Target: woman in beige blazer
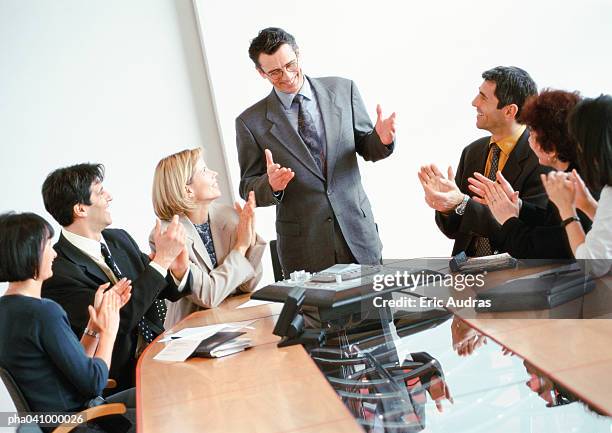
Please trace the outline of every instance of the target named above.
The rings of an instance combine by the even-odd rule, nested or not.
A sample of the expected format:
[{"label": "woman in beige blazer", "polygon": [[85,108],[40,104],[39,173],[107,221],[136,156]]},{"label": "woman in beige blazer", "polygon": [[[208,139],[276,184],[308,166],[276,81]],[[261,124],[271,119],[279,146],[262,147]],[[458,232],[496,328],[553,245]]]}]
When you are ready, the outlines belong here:
[{"label": "woman in beige blazer", "polygon": [[[174,215],[178,215],[186,233],[186,247],[189,257],[193,294],[169,304],[164,326],[168,329],[192,312],[217,306],[231,294],[253,291],[262,276],[261,260],[266,244],[255,232],[254,216],[255,200],[252,194],[242,209],[238,203],[235,208],[214,202],[221,195],[216,179],[217,173],[206,167],[202,157],[202,150],[198,148],[179,152],[162,159],[156,167],[153,185],[153,204],[155,212],[165,228]],[[150,236],[151,247],[155,252],[155,245]]]}]

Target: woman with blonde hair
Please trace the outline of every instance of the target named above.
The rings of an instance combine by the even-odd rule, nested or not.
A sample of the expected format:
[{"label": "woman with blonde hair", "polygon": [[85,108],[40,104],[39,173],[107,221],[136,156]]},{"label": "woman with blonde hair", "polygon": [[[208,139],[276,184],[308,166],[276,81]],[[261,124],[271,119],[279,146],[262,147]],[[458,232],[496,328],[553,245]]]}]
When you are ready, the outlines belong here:
[{"label": "woman with blonde hair", "polygon": [[[232,294],[252,291],[260,280],[262,273],[261,260],[266,244],[256,233],[254,216],[255,200],[252,191],[243,207],[236,203],[235,208],[213,202],[222,195],[216,181],[217,173],[206,166],[202,157],[202,149],[198,148],[175,153],[161,160],[156,167],[153,184],[153,204],[155,213],[165,227],[175,215],[179,215],[179,220],[186,230],[186,252],[189,256],[193,293],[169,305],[164,326],[168,329],[192,312],[207,308],[214,308]],[[151,248],[155,251],[155,245],[150,237]]]}]

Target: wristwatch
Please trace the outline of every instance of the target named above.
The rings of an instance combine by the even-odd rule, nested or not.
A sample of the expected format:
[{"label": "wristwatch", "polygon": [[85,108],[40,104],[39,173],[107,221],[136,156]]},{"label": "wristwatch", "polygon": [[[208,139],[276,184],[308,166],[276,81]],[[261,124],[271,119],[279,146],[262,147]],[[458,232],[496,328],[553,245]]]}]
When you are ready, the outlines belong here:
[{"label": "wristwatch", "polygon": [[466,207],[470,197],[466,194],[465,194],[462,201],[455,209],[455,213],[459,215],[463,215],[465,212]]},{"label": "wristwatch", "polygon": [[567,225],[575,221],[578,222],[580,222],[580,218],[578,216],[574,215],[574,216],[569,217],[561,222],[561,227],[565,228]]},{"label": "wristwatch", "polygon": [[84,335],[88,335],[89,336],[98,339],[99,337],[99,333],[93,330],[86,327],[84,331]]}]

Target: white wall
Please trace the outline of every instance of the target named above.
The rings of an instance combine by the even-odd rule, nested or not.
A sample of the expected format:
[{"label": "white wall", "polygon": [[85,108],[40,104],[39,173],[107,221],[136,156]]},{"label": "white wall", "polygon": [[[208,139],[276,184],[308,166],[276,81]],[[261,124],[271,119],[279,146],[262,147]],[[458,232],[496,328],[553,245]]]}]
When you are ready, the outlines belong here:
[{"label": "white wall", "polygon": [[225,201],[232,201],[215,118],[191,0],[107,0],[103,2],[72,0],[1,0],[0,8],[0,210],[33,211],[53,220],[44,210],[40,190],[44,177],[55,168],[81,162],[103,162],[106,166],[105,187],[115,196],[111,207],[115,226],[127,229],[136,239],[144,251],[148,251],[147,237],[154,221],[151,199],[152,176],[157,161],[168,154],[187,148],[203,146],[209,166],[220,172]]},{"label": "white wall", "polygon": [[[373,164],[362,164],[362,174],[381,230],[385,258],[448,254],[450,243],[436,229],[431,211],[424,205],[415,173],[421,163],[455,164],[464,145],[481,134],[474,126],[474,109],[470,106],[483,70],[498,64],[515,64],[528,70],[540,85],[582,90],[587,96],[610,91],[611,68],[608,44],[612,37],[612,5],[606,1],[487,2],[483,1],[418,3],[382,0],[375,4],[363,1],[273,1],[231,2],[195,0],[214,91],[212,99],[191,0],[141,0],[93,2],[74,0],[1,0],[0,11],[0,210],[35,211],[50,219],[43,207],[39,189],[45,176],[54,168],[84,161],[98,161],[107,164],[106,187],[115,195],[112,207],[115,226],[126,228],[147,251],[146,239],[154,220],[149,196],[154,165],[163,156],[187,147],[204,146],[208,164],[221,173],[225,200],[230,202],[239,182],[234,133],[234,117],[268,93],[271,86],[257,75],[247,55],[248,44],[260,28],[273,25],[284,27],[298,37],[305,71],[313,76],[336,75],[354,78],[373,117],[376,102],[398,113],[397,151],[390,159]],[[258,209],[258,227],[267,240],[275,237],[273,208]],[[224,171],[223,142],[230,172]],[[264,281],[269,281],[272,275],[267,265]],[[222,134],[218,135],[215,102]]]},{"label": "white wall", "polygon": [[[293,34],[297,39],[305,72],[313,76],[339,75],[355,80],[374,121],[376,103],[380,102],[387,114],[394,110],[398,113],[397,151],[389,159],[372,164],[361,163],[364,185],[369,195],[380,230],[386,258],[404,258],[428,255],[442,256],[450,254],[451,244],[434,225],[433,212],[424,203],[416,174],[421,164],[434,162],[444,167],[457,164],[462,148],[483,133],[475,128],[475,110],[470,104],[481,82],[481,72],[496,65],[517,65],[529,71],[539,86],[581,90],[586,96],[612,92],[612,67],[609,44],[612,39],[612,3],[603,0],[567,1],[463,1],[411,2],[390,0],[368,1],[257,1],[236,3],[210,0],[195,0],[204,37],[212,81],[231,173],[237,189],[239,170],[235,146],[234,120],[243,110],[268,94],[271,86],[256,73],[247,53],[250,40],[264,27],[279,26]],[[275,237],[273,210],[260,211],[259,227],[268,239]]]}]

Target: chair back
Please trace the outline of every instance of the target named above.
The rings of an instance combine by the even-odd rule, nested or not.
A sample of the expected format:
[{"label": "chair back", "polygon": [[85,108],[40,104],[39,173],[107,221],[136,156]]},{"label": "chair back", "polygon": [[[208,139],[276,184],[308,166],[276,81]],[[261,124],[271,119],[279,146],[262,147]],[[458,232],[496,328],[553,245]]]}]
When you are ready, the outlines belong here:
[{"label": "chair back", "polygon": [[[2,407],[2,412],[30,412],[29,406],[27,402],[10,373],[4,368],[0,366],[0,377],[1,381],[4,386],[0,388]],[[8,404],[6,401],[8,399]]]},{"label": "chair back", "polygon": [[[10,373],[5,369],[0,366],[0,412],[9,413],[25,413],[30,412],[29,406],[27,402]],[[29,423],[27,424],[22,424],[12,431],[19,433],[43,433],[39,426],[34,423]],[[6,430],[2,429],[2,431],[10,431],[10,428]]]}]

